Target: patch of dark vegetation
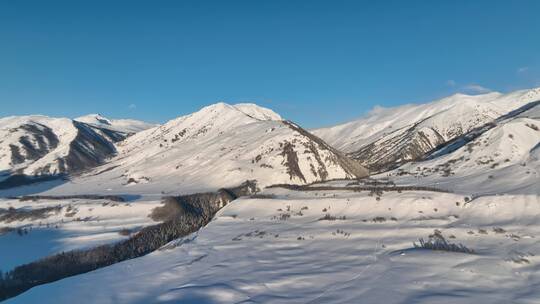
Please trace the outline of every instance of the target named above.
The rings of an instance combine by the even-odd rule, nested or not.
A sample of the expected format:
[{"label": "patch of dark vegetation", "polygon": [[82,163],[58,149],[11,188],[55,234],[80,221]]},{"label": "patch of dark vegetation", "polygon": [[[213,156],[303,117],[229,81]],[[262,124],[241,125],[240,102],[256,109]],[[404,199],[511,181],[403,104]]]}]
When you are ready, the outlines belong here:
[{"label": "patch of dark vegetation", "polygon": [[505,233],[506,231],[505,229],[498,227],[494,227],[493,230],[495,233],[500,234]]},{"label": "patch of dark vegetation", "polygon": [[403,191],[424,191],[435,192],[450,193],[450,191],[442,189],[432,187],[418,186],[317,186],[303,185],[281,184],[277,184],[266,187],[269,188],[282,188],[295,191],[358,191],[356,192],[364,191],[368,191],[375,194],[382,194],[383,191],[394,191],[398,192]]},{"label": "patch of dark vegetation", "polygon": [[238,187],[227,189],[221,189],[212,195],[207,193],[179,196],[166,200],[181,205],[179,209],[185,211],[176,213],[176,217],[168,217],[166,222],[143,228],[127,240],[112,244],[99,246],[91,249],[64,252],[27,264],[19,266],[3,275],[0,281],[0,301],[16,296],[33,287],[91,271],[123,261],[143,256],[156,250],[174,240],[195,232],[210,222],[217,211],[225,205],[240,196],[250,194],[256,189],[256,184],[251,180]]},{"label": "patch of dark vegetation", "polygon": [[289,142],[285,142],[283,145],[281,154],[284,158],[283,165],[287,168],[287,172],[291,180],[297,178],[305,183],[306,180],[298,164],[298,156],[294,148],[293,144]]},{"label": "patch of dark vegetation", "polygon": [[377,179],[369,178],[359,179],[356,183],[351,183],[346,186],[358,185],[362,184],[368,186],[396,186],[395,182],[391,180],[387,179]]},{"label": "patch of dark vegetation", "polygon": [[526,124],[526,126],[536,131],[539,131],[540,130],[539,127],[534,124],[530,123],[532,124]]},{"label": "patch of dark vegetation", "polygon": [[291,216],[291,214],[287,213],[283,213],[276,216],[272,217],[272,219],[276,219],[279,220],[284,221],[288,220]]},{"label": "patch of dark vegetation", "polygon": [[74,206],[70,205],[66,208],[66,212],[64,216],[67,217],[72,217],[76,215],[78,211],[78,209],[73,207]]},{"label": "patch of dark vegetation", "polygon": [[85,195],[75,195],[53,196],[41,195],[31,196],[11,197],[22,201],[26,201],[47,200],[65,200],[77,199],[100,200],[108,200],[116,202],[126,202],[126,200],[123,196],[113,195],[97,195],[87,194]]},{"label": "patch of dark vegetation", "polygon": [[[350,158],[334,148],[318,137],[307,131],[290,121],[283,121],[284,124],[293,130],[304,136],[308,138],[313,142],[317,144],[319,148],[332,152],[336,157],[333,161],[337,163],[352,177],[357,178],[361,178],[365,177],[369,175],[369,171],[364,167],[357,161]],[[316,160],[320,163],[321,159],[320,158]],[[324,175],[323,171],[319,172]],[[315,154],[318,155],[318,152]]]},{"label": "patch of dark vegetation", "polygon": [[422,238],[419,239],[419,244],[413,243],[414,248],[419,248],[440,251],[457,252],[461,253],[474,254],[475,252],[474,250],[470,249],[465,246],[461,244],[457,244],[449,243],[443,236],[439,230],[435,230],[434,234],[430,235],[427,241]]},{"label": "patch of dark vegetation", "polygon": [[338,217],[330,215],[329,213],[326,213],[323,217],[319,218],[319,221],[323,221],[326,220],[330,221],[341,220],[346,220],[346,216],[338,216]]},{"label": "patch of dark vegetation", "polygon": [[250,198],[257,199],[275,199],[276,197],[276,195],[272,194],[254,194],[250,196]]},{"label": "patch of dark vegetation", "polygon": [[506,260],[517,264],[530,264],[530,260],[526,258],[529,257],[534,256],[534,254],[530,253],[525,253],[517,251],[514,251],[510,253],[510,255],[509,259]]},{"label": "patch of dark vegetation", "polygon": [[62,207],[60,206],[55,206],[53,207],[48,207],[36,209],[30,209],[20,208],[16,209],[11,207],[12,208],[4,209],[0,208],[0,222],[10,223],[15,221],[32,220],[44,219],[50,217],[53,213],[57,214],[61,211]]},{"label": "patch of dark vegetation", "polygon": [[350,237],[351,233],[345,231],[341,229],[337,229],[336,232],[332,232],[332,235],[343,235],[345,237]]},{"label": "patch of dark vegetation", "polygon": [[125,229],[121,229],[118,233],[122,236],[129,236],[133,233],[132,230],[124,228]]},{"label": "patch of dark vegetation", "polygon": [[381,223],[386,222],[386,218],[385,217],[377,216],[379,217],[375,217],[370,221],[377,223]]},{"label": "patch of dark vegetation", "polygon": [[[255,230],[256,231],[246,233],[244,234],[240,234],[236,236],[231,240],[236,241],[238,241],[242,240],[243,237],[248,238],[263,238],[266,236],[270,237],[273,236],[269,234],[265,231]],[[275,234],[274,237],[276,237]]]},{"label": "patch of dark vegetation", "polygon": [[111,166],[102,170],[99,171],[88,176],[95,176],[106,172],[111,171],[120,166],[121,165],[114,165],[116,166]]},{"label": "patch of dark vegetation", "polygon": [[487,235],[489,233],[484,229],[478,229],[478,233],[481,234]]}]

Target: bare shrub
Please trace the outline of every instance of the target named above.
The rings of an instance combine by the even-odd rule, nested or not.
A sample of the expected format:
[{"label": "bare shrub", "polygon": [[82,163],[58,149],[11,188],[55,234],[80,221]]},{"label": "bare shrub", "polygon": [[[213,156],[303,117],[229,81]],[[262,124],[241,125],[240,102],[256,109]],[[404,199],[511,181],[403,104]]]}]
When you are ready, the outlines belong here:
[{"label": "bare shrub", "polygon": [[445,238],[440,234],[436,234],[432,237],[426,241],[422,238],[419,239],[419,244],[413,243],[414,248],[419,248],[440,251],[457,252],[471,254],[475,254],[474,250],[470,249],[465,246],[461,244],[455,244],[447,242]]},{"label": "bare shrub", "polygon": [[121,229],[118,233],[122,236],[127,236],[131,235],[132,231],[128,229],[124,228],[125,229]]},{"label": "bare shrub", "polygon": [[534,124],[526,124],[526,126],[536,131],[539,131],[540,130],[539,127]]},{"label": "bare shrub", "polygon": [[53,211],[56,214],[60,212],[62,208],[61,206],[55,206],[53,207],[48,207],[36,209],[30,209],[20,208],[16,209],[11,207],[7,209],[0,209],[0,222],[4,222],[8,223],[16,221],[31,220],[45,219],[52,215]]},{"label": "bare shrub", "polygon": [[506,231],[505,229],[498,227],[494,227],[493,230],[495,233],[500,234],[505,233]]},{"label": "bare shrub", "polygon": [[323,217],[319,218],[319,221],[327,220],[329,221],[342,220],[346,220],[346,216],[342,216],[338,217],[330,215],[331,214],[326,213]]},{"label": "bare shrub", "polygon": [[372,221],[378,223],[386,222],[386,218],[385,217],[381,217],[380,216],[373,218]]}]

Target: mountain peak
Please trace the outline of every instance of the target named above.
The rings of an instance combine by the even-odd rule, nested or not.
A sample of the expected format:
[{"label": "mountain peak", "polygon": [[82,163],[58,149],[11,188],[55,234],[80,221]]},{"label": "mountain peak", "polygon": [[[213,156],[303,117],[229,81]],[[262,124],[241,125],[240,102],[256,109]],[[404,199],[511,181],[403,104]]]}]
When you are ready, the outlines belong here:
[{"label": "mountain peak", "polygon": [[253,103],[240,103],[234,105],[235,108],[247,115],[260,120],[282,120],[281,116],[270,109],[263,107]]},{"label": "mountain peak", "polygon": [[281,116],[273,111],[267,108],[265,108],[253,103],[241,103],[233,105],[223,102],[217,102],[217,103],[203,107],[200,111],[196,112],[201,114],[215,112],[236,111],[248,116],[251,118],[258,120],[282,120]]},{"label": "mountain peak", "polygon": [[93,124],[111,125],[111,120],[105,117],[100,114],[94,113],[96,114],[90,114],[79,117],[74,119],[75,120],[81,122]]}]

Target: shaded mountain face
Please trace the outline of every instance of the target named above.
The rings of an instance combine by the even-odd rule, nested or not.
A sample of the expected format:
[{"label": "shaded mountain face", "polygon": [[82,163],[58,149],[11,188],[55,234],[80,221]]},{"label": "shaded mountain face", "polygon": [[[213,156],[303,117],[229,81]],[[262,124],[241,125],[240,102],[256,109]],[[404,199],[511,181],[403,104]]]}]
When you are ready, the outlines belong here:
[{"label": "shaded mountain face", "polygon": [[30,180],[22,177],[42,178],[79,172],[97,166],[116,153],[115,143],[124,139],[130,134],[79,122],[65,118],[52,118],[44,116],[20,116],[16,117],[8,117],[0,119],[0,169],[2,173],[0,182],[10,186]]},{"label": "shaded mountain face", "polygon": [[389,170],[407,162],[421,159],[437,148],[469,132],[474,129],[494,121],[500,117],[530,102],[540,98],[540,89],[513,92],[509,94],[492,93],[474,96],[459,94],[430,103],[419,105],[408,105],[391,109],[378,109],[374,111],[366,118],[353,122],[329,128],[314,130],[314,133],[343,151],[371,170],[379,172]]},{"label": "shaded mountain face", "polygon": [[270,110],[251,104],[229,105],[221,102],[204,108],[195,113],[172,120],[163,125],[137,133],[118,144],[118,154],[104,165],[75,179],[73,184],[67,184],[54,190],[58,191],[83,185],[85,191],[102,191],[105,186],[108,191],[124,193],[131,192],[180,191],[197,192],[237,185],[247,180],[256,180],[261,187],[273,184],[283,183],[302,184],[338,178],[351,178],[367,175],[367,171],[360,165],[329,146],[325,142],[290,122],[281,120],[280,116]]}]

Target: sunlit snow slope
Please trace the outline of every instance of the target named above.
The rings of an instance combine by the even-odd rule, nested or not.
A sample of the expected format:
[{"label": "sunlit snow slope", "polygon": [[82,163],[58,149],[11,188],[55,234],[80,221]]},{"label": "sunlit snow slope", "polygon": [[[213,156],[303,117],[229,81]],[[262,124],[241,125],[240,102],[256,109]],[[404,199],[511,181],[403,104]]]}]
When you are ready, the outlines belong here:
[{"label": "sunlit snow slope", "polygon": [[90,114],[74,119],[77,121],[83,122],[92,125],[102,128],[108,129],[125,133],[135,133],[157,126],[154,124],[152,124],[142,121],[130,119],[109,119],[98,114]]},{"label": "sunlit snow slope", "polygon": [[528,104],[496,120],[492,123],[468,133],[445,145],[431,155],[424,161],[408,163],[393,171],[382,175],[397,176],[400,180],[409,182],[433,185],[480,194],[493,193],[513,193],[536,194],[540,193],[540,100]]},{"label": "sunlit snow slope", "polygon": [[508,94],[492,93],[473,96],[458,94],[429,103],[417,105],[407,105],[394,108],[378,108],[374,110],[365,118],[345,124],[313,131],[316,135],[345,152],[373,170],[384,170],[409,161],[421,158],[428,152],[476,128],[493,121],[499,117],[530,102],[540,99],[540,89],[532,89],[513,92]]},{"label": "sunlit snow slope", "polygon": [[[463,195],[414,191],[384,193],[379,200],[365,192],[347,191],[325,191],[299,192],[273,189],[265,199],[243,198],[233,202],[219,212],[211,223],[199,231],[147,256],[123,262],[98,270],[34,288],[12,299],[6,303],[228,303],[387,303],[397,304],[420,303],[537,303],[540,296],[539,258],[540,208],[538,196],[501,196],[485,197],[466,203]],[[412,243],[435,234],[442,235],[452,242],[463,244],[474,250],[475,254],[415,249]]]},{"label": "sunlit snow slope", "polygon": [[122,193],[197,192],[237,185],[247,180],[257,180],[260,187],[272,184],[285,183],[301,184],[337,178],[348,178],[367,175],[366,170],[319,139],[290,122],[281,120],[281,117],[270,110],[251,104],[230,105],[223,103],[218,103],[202,109],[195,113],[172,120],[161,126],[140,132],[128,138],[118,145],[119,154],[106,164],[51,191],[55,193],[68,192],[82,192],[99,193],[106,191],[113,193]]}]

